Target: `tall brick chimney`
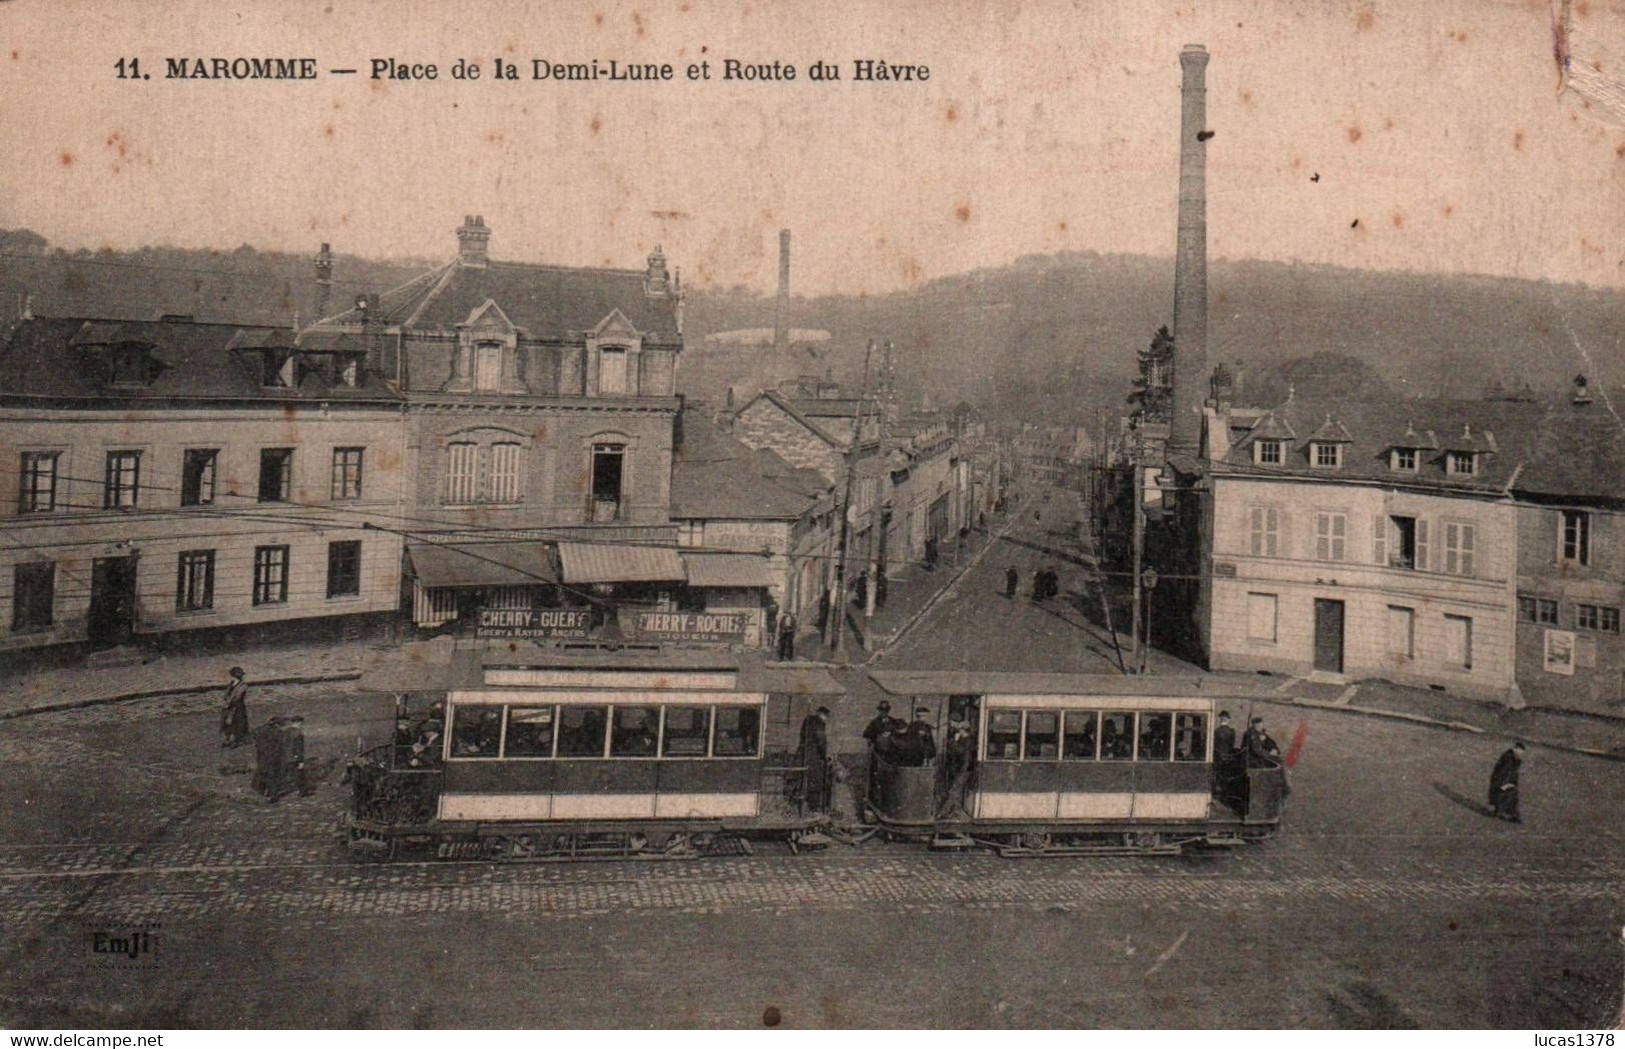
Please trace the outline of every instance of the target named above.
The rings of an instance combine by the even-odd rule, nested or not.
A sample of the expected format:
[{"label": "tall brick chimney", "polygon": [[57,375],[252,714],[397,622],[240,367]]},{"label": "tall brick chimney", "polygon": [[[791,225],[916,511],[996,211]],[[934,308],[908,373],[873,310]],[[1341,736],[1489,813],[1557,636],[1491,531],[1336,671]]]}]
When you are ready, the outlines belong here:
[{"label": "tall brick chimney", "polygon": [[328,316],[332,286],[333,264],[333,256],[328,242],[323,242],[315,261],[317,299],[315,309],[315,317],[318,322]]},{"label": "tall brick chimney", "polygon": [[791,230],[783,228],[779,234],[779,268],[778,287],[775,312],[774,343],[775,356],[782,358],[788,351],[788,322]]},{"label": "tall brick chimney", "polygon": [[1205,152],[1208,133],[1205,127],[1205,69],[1210,57],[1202,45],[1187,45],[1179,55],[1183,74],[1180,143],[1180,164],[1173,331],[1175,376],[1168,448],[1169,453],[1197,454],[1201,438],[1202,411],[1207,389],[1206,333],[1208,317],[1206,247]]},{"label": "tall brick chimney", "polygon": [[488,263],[488,243],[492,232],[484,223],[483,216],[469,215],[456,231],[459,249],[459,264],[475,268],[484,268]]}]

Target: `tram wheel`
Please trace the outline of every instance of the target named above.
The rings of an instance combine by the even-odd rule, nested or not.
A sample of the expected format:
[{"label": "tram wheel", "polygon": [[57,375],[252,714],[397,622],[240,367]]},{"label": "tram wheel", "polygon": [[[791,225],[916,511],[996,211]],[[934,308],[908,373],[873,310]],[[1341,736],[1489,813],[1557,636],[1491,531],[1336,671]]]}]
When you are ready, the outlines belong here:
[{"label": "tram wheel", "polygon": [[1147,831],[1145,832],[1128,832],[1127,837],[1127,843],[1130,847],[1142,850],[1150,850],[1158,848],[1162,843],[1163,837],[1160,833]]},{"label": "tram wheel", "polygon": [[1043,851],[1049,848],[1051,844],[1051,837],[1048,833],[1040,832],[1028,832],[1020,835],[1020,845],[1024,848],[1035,851]]},{"label": "tram wheel", "polygon": [[626,848],[628,852],[634,854],[642,852],[649,846],[649,838],[644,834],[640,832],[633,832],[626,838]]}]

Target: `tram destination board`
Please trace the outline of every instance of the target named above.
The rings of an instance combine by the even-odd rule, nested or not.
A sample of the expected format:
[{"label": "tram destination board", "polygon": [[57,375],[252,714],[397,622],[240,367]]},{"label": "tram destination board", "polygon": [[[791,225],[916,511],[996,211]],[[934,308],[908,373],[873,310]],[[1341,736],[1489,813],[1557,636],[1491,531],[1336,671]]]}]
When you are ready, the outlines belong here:
[{"label": "tram destination board", "polygon": [[586,638],[592,617],[589,609],[535,609],[523,610],[481,609],[478,614],[476,636],[483,638]]}]

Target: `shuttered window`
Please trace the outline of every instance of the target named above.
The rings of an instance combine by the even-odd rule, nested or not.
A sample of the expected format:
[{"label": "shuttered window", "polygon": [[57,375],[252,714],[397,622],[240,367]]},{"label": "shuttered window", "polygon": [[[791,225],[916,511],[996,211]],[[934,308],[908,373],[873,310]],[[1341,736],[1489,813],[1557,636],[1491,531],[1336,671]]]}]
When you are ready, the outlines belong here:
[{"label": "shuttered window", "polygon": [[1372,557],[1373,563],[1384,566],[1388,564],[1388,519],[1382,515],[1378,515],[1373,518],[1372,525]]},{"label": "shuttered window", "polygon": [[1316,518],[1316,559],[1324,561],[1346,561],[1346,515],[1341,513],[1319,512]]},{"label": "shuttered window", "polygon": [[477,473],[478,446],[471,442],[459,442],[448,445],[446,487],[446,501],[451,504],[463,504],[475,502],[477,495]]},{"label": "shuttered window", "polygon": [[490,451],[490,477],[489,498],[493,503],[516,502],[520,499],[519,443],[504,442],[492,445]]},{"label": "shuttered window", "polygon": [[1474,564],[1475,530],[1473,525],[1451,522],[1446,522],[1445,527],[1445,560],[1444,571],[1448,573],[1469,576],[1473,574]]},{"label": "shuttered window", "polygon": [[1279,556],[1279,509],[1272,507],[1252,507],[1251,512],[1250,544],[1249,551],[1253,556]]}]

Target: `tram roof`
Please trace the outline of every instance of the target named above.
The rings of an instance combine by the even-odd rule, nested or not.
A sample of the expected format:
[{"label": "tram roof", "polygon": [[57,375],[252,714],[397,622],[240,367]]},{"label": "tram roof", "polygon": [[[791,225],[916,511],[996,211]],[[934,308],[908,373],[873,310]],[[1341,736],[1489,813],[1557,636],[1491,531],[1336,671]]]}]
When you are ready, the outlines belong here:
[{"label": "tram roof", "polygon": [[738,673],[737,687],[743,691],[820,696],[844,695],[846,689],[823,667],[770,663],[752,654],[741,656],[718,650],[686,649],[597,651],[561,649],[450,649],[432,644],[403,646],[366,665],[356,687],[362,691],[397,693],[440,692],[482,685],[487,668],[519,669],[633,671],[732,671]]},{"label": "tram roof", "polygon": [[1081,674],[1013,672],[902,670],[876,670],[868,673],[876,685],[891,695],[986,695],[1009,694],[1110,696],[1206,696],[1200,678],[1180,676],[1129,676],[1110,674]]}]

